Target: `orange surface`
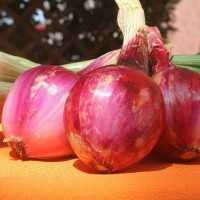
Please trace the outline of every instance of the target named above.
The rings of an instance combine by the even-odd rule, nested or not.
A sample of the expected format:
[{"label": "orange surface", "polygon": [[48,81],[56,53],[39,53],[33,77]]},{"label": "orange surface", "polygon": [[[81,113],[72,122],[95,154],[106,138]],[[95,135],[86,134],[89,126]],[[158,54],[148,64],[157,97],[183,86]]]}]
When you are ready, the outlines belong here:
[{"label": "orange surface", "polygon": [[96,174],[88,168],[78,159],[68,159],[53,161],[36,161],[38,160],[25,161],[17,160],[12,154],[9,147],[5,146],[2,142],[3,137],[1,132],[0,135],[0,200],[74,200],[116,200],[120,199],[133,200],[147,200],[145,199],[158,200],[162,199],[165,200],[200,200],[200,159],[186,164],[176,164],[160,160],[154,156],[150,155],[142,161],[123,173],[106,175]]}]

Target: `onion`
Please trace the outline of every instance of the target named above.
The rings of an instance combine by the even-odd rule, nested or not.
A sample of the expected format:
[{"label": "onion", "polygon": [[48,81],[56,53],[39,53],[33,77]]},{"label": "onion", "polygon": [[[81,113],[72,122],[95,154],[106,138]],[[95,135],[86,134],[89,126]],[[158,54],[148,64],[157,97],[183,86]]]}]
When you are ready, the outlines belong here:
[{"label": "onion", "polygon": [[200,156],[200,74],[196,72],[187,69],[181,68],[176,67],[169,59],[169,53],[163,43],[161,35],[159,31],[156,27],[149,27],[148,30],[148,35],[150,58],[152,64],[153,78],[159,86],[163,94],[165,102],[166,108],[166,126],[165,130],[160,139],[154,151],[163,157],[173,160],[181,161],[194,159]]},{"label": "onion", "polygon": [[64,129],[63,120],[64,105],[71,89],[79,78],[77,75],[70,71],[59,66],[38,66],[25,72],[19,76],[13,85],[7,97],[3,108],[2,119],[2,123],[4,138],[5,136],[4,142],[7,142],[18,157],[25,159],[30,158],[35,158],[44,159],[55,158],[64,156],[75,155],[70,145]]},{"label": "onion", "polygon": [[[143,69],[142,63],[146,63],[148,52],[147,46],[141,45],[139,45],[140,41],[147,45],[146,38],[144,34],[145,23],[143,10],[139,2],[135,0],[121,1],[117,0],[120,10],[120,26],[123,28],[132,26],[123,26],[123,23],[127,23],[127,19],[131,24],[141,19],[142,23],[138,26],[133,25],[134,34],[130,34],[131,40],[125,40],[119,59],[120,64],[101,67],[92,71],[81,78],[75,85],[66,101],[65,114],[65,125],[70,143],[76,154],[85,164],[101,173],[108,173],[117,172],[125,169],[140,161],[150,152],[157,142],[164,127],[165,117],[165,110],[163,96],[157,84],[149,77],[144,73],[136,69]],[[126,55],[134,55],[135,59]]]},{"label": "onion", "polygon": [[110,173],[124,169],[129,167],[143,158],[149,153],[156,143],[164,126],[164,104],[161,92],[156,84],[142,72],[122,66],[110,66],[97,69],[86,75],[78,82],[72,90],[71,94],[67,100],[65,114],[66,124],[69,140],[76,154],[84,163],[100,172]]}]

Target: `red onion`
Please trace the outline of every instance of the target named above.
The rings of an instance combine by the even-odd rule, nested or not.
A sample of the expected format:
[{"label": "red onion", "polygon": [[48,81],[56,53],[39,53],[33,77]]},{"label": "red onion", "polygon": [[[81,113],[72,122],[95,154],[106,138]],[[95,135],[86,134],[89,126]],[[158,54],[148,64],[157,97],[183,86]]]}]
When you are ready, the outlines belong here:
[{"label": "red onion", "polygon": [[165,102],[166,108],[166,126],[165,130],[160,139],[155,149],[155,151],[164,157],[174,160],[190,160],[200,156],[200,74],[196,72],[186,69],[177,67],[170,61],[169,57],[169,53],[163,43],[161,35],[159,31],[156,27],[148,28],[148,35],[150,58],[152,64],[153,78],[159,86],[163,94]]},{"label": "red onion", "polygon": [[[143,69],[142,63],[146,63],[146,56],[148,52],[147,46],[137,44],[141,41],[147,40],[144,35],[145,19],[141,26],[132,26],[138,29],[133,31],[137,34],[131,36],[131,40],[124,44],[118,61],[121,64],[102,67],[92,71],[81,78],[74,86],[66,102],[65,115],[65,125],[70,143],[77,156],[87,165],[102,173],[107,173],[116,172],[127,168],[138,162],[142,159],[150,152],[157,142],[164,127],[165,117],[165,110],[163,96],[157,84],[149,77],[144,73],[135,69]],[[123,1],[117,0],[118,4],[121,10],[119,17],[126,17],[120,22],[121,27],[127,19],[132,23],[137,20],[138,16],[144,19],[143,14],[144,14],[139,1]],[[130,57],[125,55],[134,55],[135,59]],[[147,44],[147,41],[142,44]]]},{"label": "red onion", "polygon": [[18,157],[26,159],[27,158],[35,158],[46,159],[72,155],[74,153],[69,143],[63,124],[63,114],[65,102],[71,89],[79,78],[76,74],[59,66],[38,66],[27,71],[20,75],[15,82],[8,95],[5,102],[2,115],[2,123],[4,138],[5,136],[4,142],[7,142],[11,147]]}]

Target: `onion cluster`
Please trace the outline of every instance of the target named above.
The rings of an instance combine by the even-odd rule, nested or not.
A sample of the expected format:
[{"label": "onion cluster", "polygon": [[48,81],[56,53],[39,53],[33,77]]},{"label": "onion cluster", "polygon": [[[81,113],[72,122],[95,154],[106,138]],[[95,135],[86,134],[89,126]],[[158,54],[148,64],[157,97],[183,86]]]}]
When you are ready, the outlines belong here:
[{"label": "onion cluster", "polygon": [[[159,30],[154,27],[146,27],[144,13],[139,0],[115,0],[119,7],[118,24],[124,36],[124,41],[121,49],[111,52],[100,57],[87,67],[76,74],[60,66],[40,66],[30,69],[19,76],[13,85],[6,99],[2,116],[2,124],[5,141],[9,144],[18,157],[25,159],[31,158],[46,159],[75,155],[87,165],[101,173],[109,173],[118,172],[131,166],[143,159],[153,149],[161,155],[175,160],[188,160],[200,156],[200,79],[200,75],[189,70],[178,68],[171,63],[168,51],[164,45]],[[149,69],[149,59],[153,69]],[[154,76],[149,76],[151,70]]]}]

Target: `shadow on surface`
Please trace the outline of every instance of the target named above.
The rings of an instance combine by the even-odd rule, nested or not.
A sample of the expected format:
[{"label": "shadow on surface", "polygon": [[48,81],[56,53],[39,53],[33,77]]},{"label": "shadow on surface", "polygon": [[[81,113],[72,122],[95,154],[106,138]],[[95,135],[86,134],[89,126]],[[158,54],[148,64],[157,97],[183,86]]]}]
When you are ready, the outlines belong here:
[{"label": "shadow on surface", "polygon": [[73,166],[78,170],[88,174],[100,174],[98,172],[93,169],[89,167],[79,159],[77,160],[73,163]]},{"label": "shadow on surface", "polygon": [[63,157],[65,156],[54,158],[48,158],[44,159],[34,158],[30,158],[24,159],[26,158],[19,158],[12,150],[9,152],[10,160],[18,161],[19,160],[27,162],[29,161],[33,161],[46,162],[61,162],[66,161],[77,158],[77,157],[73,155],[71,156],[67,156]]},{"label": "shadow on surface", "polygon": [[0,132],[0,148],[7,147],[8,145],[7,144],[3,142],[4,136],[3,138],[3,134],[4,133]]},{"label": "shadow on surface", "polygon": [[177,164],[184,165],[200,165],[200,157],[199,157],[197,158],[196,158],[192,160],[182,161],[183,162],[179,161],[175,163]]},{"label": "shadow on surface", "polygon": [[[172,163],[162,160],[157,157],[153,154],[149,154],[148,156],[138,163],[127,169],[123,171],[116,173],[124,174],[122,173],[127,173],[144,172],[148,172],[162,170],[172,165]],[[99,173],[90,168],[86,165],[80,160],[76,160],[73,165],[75,168],[85,173],[94,174],[99,174]]]}]

